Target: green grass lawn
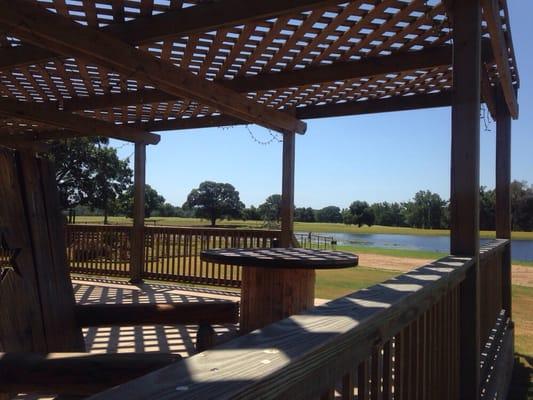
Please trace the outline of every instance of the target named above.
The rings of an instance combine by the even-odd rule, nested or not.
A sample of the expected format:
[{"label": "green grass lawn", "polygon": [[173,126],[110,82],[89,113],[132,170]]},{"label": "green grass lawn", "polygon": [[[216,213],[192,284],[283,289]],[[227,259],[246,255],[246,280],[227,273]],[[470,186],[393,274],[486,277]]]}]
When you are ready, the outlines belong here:
[{"label": "green grass lawn", "polygon": [[340,245],[335,248],[341,251],[347,251],[352,252],[358,254],[377,254],[386,256],[403,257],[426,259],[438,259],[443,257],[447,255],[446,253],[434,251],[413,250],[403,249],[380,248],[376,247],[360,246],[351,246]]},{"label": "green grass lawn", "polygon": [[316,277],[316,298],[332,299],[346,295],[360,289],[362,289],[384,281],[398,275],[400,272],[384,270],[380,270],[363,267],[333,270],[317,270]]},{"label": "green grass lawn", "polygon": [[[319,233],[344,232],[348,233],[371,234],[383,233],[386,234],[404,234],[428,236],[445,236],[449,235],[449,230],[437,230],[397,227],[375,226],[370,227],[366,226],[360,227],[338,223],[311,223],[295,222],[295,230],[299,231]],[[153,217],[146,220],[147,225],[157,224],[158,225],[183,226],[209,226],[208,220],[193,218],[163,217]],[[224,227],[249,228],[263,228],[263,221],[226,220],[218,221],[217,226]],[[76,218],[78,223],[103,223],[103,217],[99,216],[81,216]],[[533,232],[513,232],[513,239],[533,240]],[[110,223],[117,224],[132,224],[132,219],[123,217],[110,217]],[[491,231],[481,231],[481,237],[488,238],[495,238],[495,232]]]}]

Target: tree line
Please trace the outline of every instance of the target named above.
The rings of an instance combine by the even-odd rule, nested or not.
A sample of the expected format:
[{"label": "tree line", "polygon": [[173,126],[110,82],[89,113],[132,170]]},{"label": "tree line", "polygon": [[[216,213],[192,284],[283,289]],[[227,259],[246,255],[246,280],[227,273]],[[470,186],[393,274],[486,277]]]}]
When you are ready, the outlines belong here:
[{"label": "tree line", "polygon": [[[56,166],[56,181],[59,191],[61,203],[64,209],[77,209],[80,214],[103,214],[105,224],[109,215],[132,216],[133,196],[132,171],[129,167],[129,159],[121,160],[105,138],[76,138],[53,143],[51,157]],[[417,192],[412,199],[406,202],[381,202],[370,204],[365,201],[354,200],[346,209],[333,205],[317,209],[306,207],[295,207],[294,212],[295,221],[304,222],[342,223],[350,225],[376,225],[433,229],[449,228],[449,202],[436,193],[426,190]],[[259,205],[246,207],[240,200],[239,192],[230,184],[206,181],[190,192],[185,203],[181,207],[170,204],[152,186],[146,185],[145,204],[145,217],[155,216],[168,217],[196,217],[208,219],[213,227],[219,219],[226,218],[272,222],[279,222],[281,213],[281,194],[271,194]],[[533,187],[526,182],[513,181],[511,185],[512,230],[533,231]],[[495,191],[481,186],[480,193],[480,229],[495,230]]]}]

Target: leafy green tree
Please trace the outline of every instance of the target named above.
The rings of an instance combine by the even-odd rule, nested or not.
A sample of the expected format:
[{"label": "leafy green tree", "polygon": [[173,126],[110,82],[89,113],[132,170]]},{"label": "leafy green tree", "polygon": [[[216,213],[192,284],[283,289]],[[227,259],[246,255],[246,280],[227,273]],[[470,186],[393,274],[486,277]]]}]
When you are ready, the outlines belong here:
[{"label": "leafy green tree", "polygon": [[328,206],[316,211],[316,222],[339,223],[343,221],[343,220],[340,208],[336,206]]},{"label": "leafy green tree", "polygon": [[480,186],[480,229],[485,230],[495,230],[495,190],[489,190],[484,186]]},{"label": "leafy green tree", "polygon": [[231,184],[227,183],[221,183],[206,181],[201,183],[197,189],[193,189],[188,196],[182,208],[189,209],[193,209],[196,216],[209,219],[212,227],[216,225],[216,220],[225,217],[240,217],[245,205],[240,201],[239,194]]},{"label": "leafy green tree", "polygon": [[[165,198],[149,185],[147,184],[145,187],[145,212],[144,214],[145,218],[149,218],[154,211],[161,210],[165,203]],[[118,208],[123,214],[131,218],[133,217],[134,195],[134,187],[132,184],[120,200],[120,204]]]},{"label": "leafy green tree", "polygon": [[375,217],[374,223],[377,225],[388,226],[405,226],[404,216],[403,211],[403,206],[399,203],[393,203],[383,202],[381,203],[373,203],[370,207]]},{"label": "leafy green tree", "polygon": [[281,194],[271,194],[265,201],[265,202],[258,207],[259,212],[263,219],[269,221],[274,221],[279,222],[281,217]]},{"label": "leafy green tree", "polygon": [[104,215],[104,224],[108,224],[108,217],[110,213],[115,211],[118,199],[131,185],[131,177],[132,173],[127,161],[118,159],[116,149],[107,147],[100,147],[96,153],[96,160],[97,166],[92,180],[90,185],[90,189],[86,204],[92,209],[99,209],[103,211]]},{"label": "leafy green tree", "polygon": [[173,205],[169,203],[165,203],[161,205],[159,209],[155,210],[151,215],[153,216],[168,217],[179,217],[181,213],[181,208],[179,207],[173,206]]},{"label": "leafy green tree", "polygon": [[413,201],[404,204],[406,221],[409,226],[427,229],[438,229],[443,227],[443,221],[444,209],[447,204],[437,193],[433,193],[428,190],[424,191],[420,191],[415,194]]},{"label": "leafy green tree", "polygon": [[53,142],[49,156],[56,168],[55,176],[61,204],[64,209],[71,208],[81,205],[88,206],[91,210],[98,209],[104,212],[104,221],[106,224],[109,213],[113,212],[119,198],[127,189],[131,183],[132,172],[128,165],[128,161],[119,159],[115,148],[108,147],[108,140],[104,138],[75,138],[71,139]]},{"label": "leafy green tree", "polygon": [[372,210],[367,202],[363,201],[355,201],[350,204],[349,209],[349,215],[345,219],[348,223],[357,225],[360,227],[363,225],[373,226],[375,220],[375,216]]},{"label": "leafy green tree", "polygon": [[306,208],[303,207],[299,208],[295,208],[294,216],[294,220],[300,222],[315,222],[315,212],[316,211],[309,207]]},{"label": "leafy green tree", "polygon": [[242,213],[242,216],[243,220],[256,221],[258,221],[262,219],[261,213],[259,212],[258,208],[252,205],[249,208],[245,208]]}]

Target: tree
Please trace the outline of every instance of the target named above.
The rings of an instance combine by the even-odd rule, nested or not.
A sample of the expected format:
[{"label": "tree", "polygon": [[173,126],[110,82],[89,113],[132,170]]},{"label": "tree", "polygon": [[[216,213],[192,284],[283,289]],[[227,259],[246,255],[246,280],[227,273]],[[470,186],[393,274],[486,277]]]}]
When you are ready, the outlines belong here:
[{"label": "tree", "polygon": [[[145,187],[145,210],[144,214],[145,218],[150,218],[150,217],[154,211],[162,209],[165,203],[165,198],[161,195],[154,189],[150,185],[146,184]],[[131,218],[133,217],[134,197],[134,187],[132,184],[128,189],[120,201],[120,206],[119,208],[123,214]]]},{"label": "tree", "polygon": [[101,147],[97,150],[95,161],[97,164],[93,178],[90,184],[89,195],[86,203],[92,209],[99,209],[103,211],[104,215],[104,224],[108,224],[108,215],[117,208],[117,199],[131,186],[131,178],[132,172],[128,165],[127,161],[118,159],[116,149],[107,147]]},{"label": "tree", "polygon": [[355,201],[350,204],[348,211],[344,215],[344,219],[345,223],[354,224],[358,225],[360,227],[364,225],[372,226],[374,224],[375,216],[372,210],[367,202],[363,201]]},{"label": "tree", "polygon": [[377,225],[388,226],[395,226],[397,227],[405,225],[403,210],[403,206],[400,204],[395,202],[395,203],[382,202],[373,204],[370,207],[375,217],[374,223]]},{"label": "tree", "polygon": [[487,190],[485,186],[480,186],[480,230],[495,230],[495,190]]},{"label": "tree", "polygon": [[340,208],[336,206],[328,206],[316,211],[316,222],[320,222],[339,223],[343,221]]},{"label": "tree", "polygon": [[221,183],[206,181],[201,183],[197,189],[193,189],[188,196],[182,208],[194,209],[196,216],[209,219],[212,227],[216,225],[216,220],[225,217],[240,217],[245,205],[240,201],[239,194],[231,184],[227,183]]},{"label": "tree", "polygon": [[257,207],[256,207],[252,205],[250,208],[245,208],[242,213],[242,216],[243,220],[256,221],[258,221],[262,219],[262,217]]},{"label": "tree", "polygon": [[151,216],[170,217],[179,217],[181,213],[181,209],[180,207],[176,207],[169,203],[164,203],[158,209],[151,213]]},{"label": "tree", "polygon": [[438,229],[443,227],[443,223],[444,209],[447,204],[437,193],[433,193],[428,190],[424,191],[420,191],[415,194],[413,201],[404,204],[406,221],[409,226],[427,229]]},{"label": "tree", "polygon": [[315,212],[312,208],[308,207],[307,208],[301,207],[303,208],[295,208],[294,216],[294,220],[300,222],[315,222]]},{"label": "tree", "polygon": [[265,202],[258,207],[259,212],[263,218],[268,221],[274,221],[279,222],[281,217],[281,194],[271,194],[265,201]]},{"label": "tree", "polygon": [[104,213],[104,222],[107,223],[107,217],[116,205],[118,199],[127,189],[131,182],[132,172],[128,165],[128,160],[119,160],[116,149],[108,147],[108,140],[104,138],[74,138],[66,140],[53,142],[49,156],[56,169],[55,176],[60,197],[60,201],[63,208],[72,208],[78,205],[85,205],[92,209],[101,209]]}]

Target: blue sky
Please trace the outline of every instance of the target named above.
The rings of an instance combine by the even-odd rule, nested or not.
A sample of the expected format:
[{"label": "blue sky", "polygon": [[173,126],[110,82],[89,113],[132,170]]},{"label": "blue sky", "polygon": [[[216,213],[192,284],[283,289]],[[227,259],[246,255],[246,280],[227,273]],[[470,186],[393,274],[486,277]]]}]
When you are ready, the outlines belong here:
[{"label": "blue sky", "polygon": [[[439,194],[445,198],[449,198],[450,140],[450,108],[435,109],[313,120],[308,121],[307,134],[297,137],[296,152],[295,205],[318,208],[329,205],[348,206],[353,200],[365,200],[369,202],[409,200],[419,189],[428,189]],[[281,192],[281,143],[262,145],[255,142],[246,127],[237,127],[167,132],[163,132],[159,145],[147,147],[147,182],[165,197],[169,203],[181,206],[190,190],[205,180],[232,183],[240,193],[241,200],[248,206],[261,204],[268,195]],[[513,157],[511,178],[533,182],[533,56],[531,43],[529,17],[533,11],[533,1],[509,0],[513,38],[518,61],[521,83],[519,98],[521,119],[513,122],[512,145]],[[495,123],[491,121],[486,132],[482,121],[481,144],[481,184],[493,188],[495,169]],[[270,138],[268,131],[255,125],[248,128],[258,140],[264,141]],[[116,143],[121,157],[132,155],[133,145]]]}]

